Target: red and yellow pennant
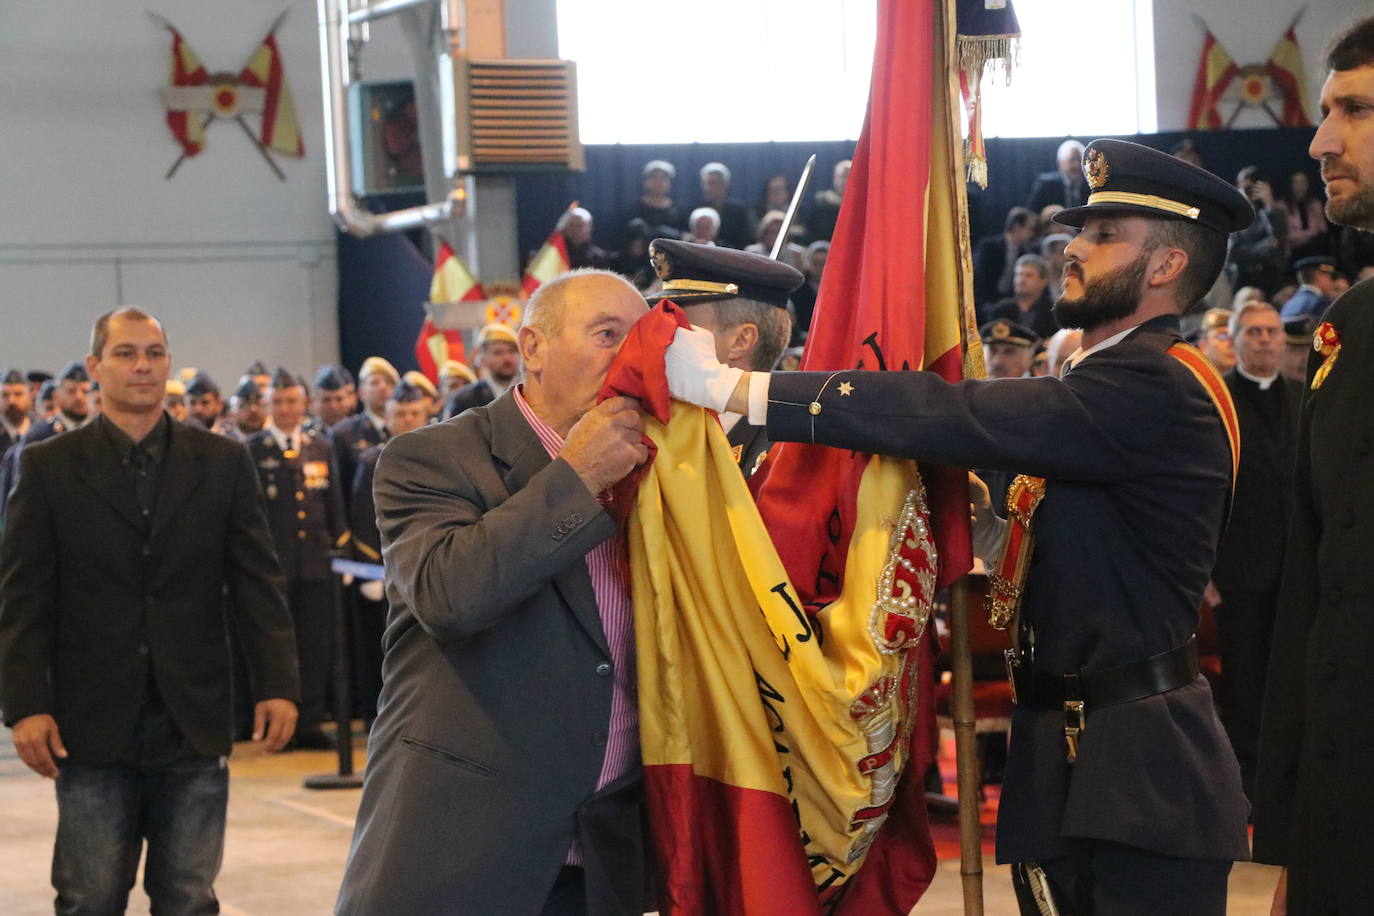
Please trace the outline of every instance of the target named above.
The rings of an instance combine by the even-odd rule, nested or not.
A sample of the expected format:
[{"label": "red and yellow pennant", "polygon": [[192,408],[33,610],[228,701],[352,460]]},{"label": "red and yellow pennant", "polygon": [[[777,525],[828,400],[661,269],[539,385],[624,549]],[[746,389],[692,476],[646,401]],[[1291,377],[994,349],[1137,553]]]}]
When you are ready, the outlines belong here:
[{"label": "red and yellow pennant", "polygon": [[1312,126],[1306,110],[1306,99],[1307,93],[1305,71],[1295,31],[1296,21],[1286,31],[1275,47],[1265,65],[1265,69],[1283,94],[1283,105],[1279,120],[1281,126]]},{"label": "red and yellow pennant", "polygon": [[[448,244],[440,240],[436,255],[429,301],[434,304],[486,300],[486,295],[482,286]],[[441,329],[435,323],[432,316],[427,313],[415,345],[415,350],[420,370],[437,385],[439,369],[446,360],[466,361],[461,330],[453,328]]]},{"label": "red and yellow pennant", "polygon": [[1240,72],[1234,61],[1208,29],[1205,35],[1198,71],[1195,80],[1189,119],[1189,128],[1194,130],[1219,129],[1226,126],[1217,109],[1223,94]]},{"label": "red and yellow pennant", "polygon": [[[209,80],[209,75],[195,52],[176,29],[168,25],[173,37],[171,56],[170,84],[175,87],[192,87],[205,85]],[[189,157],[200,153],[204,145],[204,125],[198,113],[182,110],[169,110],[166,114],[167,123],[174,137],[182,147],[185,155]]]},{"label": "red and yellow pennant", "polygon": [[263,145],[290,156],[300,157],[304,156],[304,148],[293,99],[285,75],[274,26],[255,51],[239,76],[244,85],[263,89],[265,93],[260,120],[259,137]]},{"label": "red and yellow pennant", "polygon": [[569,270],[571,266],[565,237],[561,229],[555,228],[544,244],[529,262],[523,275],[522,288],[527,299],[545,282]]}]

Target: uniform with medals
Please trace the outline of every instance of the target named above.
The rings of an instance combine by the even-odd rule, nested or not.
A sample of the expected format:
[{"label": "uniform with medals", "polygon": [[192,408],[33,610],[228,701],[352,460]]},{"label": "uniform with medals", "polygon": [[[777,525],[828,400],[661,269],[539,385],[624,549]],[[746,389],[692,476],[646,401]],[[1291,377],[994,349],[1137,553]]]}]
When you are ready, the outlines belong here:
[{"label": "uniform with medals", "polygon": [[[645,297],[651,305],[666,298],[681,307],[692,324],[713,324],[717,334],[729,337],[739,324],[723,328],[725,320],[719,312],[712,313],[709,303],[744,303],[741,311],[733,316],[753,325],[757,331],[753,348],[730,363],[744,369],[771,370],[790,340],[791,325],[787,310],[789,295],[804,283],[804,275],[790,265],[756,253],[661,238],[650,244],[651,261],[663,282],[661,289]],[[750,423],[748,417],[726,411],[719,416],[738,465],[746,477],[750,477],[763,461],[771,444],[764,425]],[[769,331],[782,332],[774,339],[768,340]]]},{"label": "uniform with medals", "polygon": [[[317,731],[324,716],[333,655],[333,591],[329,552],[348,543],[349,532],[344,513],[344,494],[328,439],[321,432],[301,429],[282,430],[273,424],[248,438],[246,443],[257,469],[267,509],[269,527],[287,585],[287,596],[295,627],[301,683],[301,699],[298,730],[303,745]],[[274,383],[305,386],[303,382],[280,369]]]},{"label": "uniform with medals", "polygon": [[[1076,354],[1066,377],[948,383],[933,373],[886,371],[786,372],[748,378],[750,411],[776,441],[800,441],[959,466],[1005,469],[1036,478],[1019,478],[1010,495],[1034,534],[1020,590],[1019,651],[1013,655],[1016,699],[997,830],[997,860],[1017,866],[1019,901],[1025,913],[1050,912],[1028,894],[1050,888],[1062,912],[1223,914],[1231,861],[1248,858],[1247,811],[1238,765],[1197,665],[1194,631],[1228,507],[1239,451],[1239,430],[1225,385],[1198,351],[1182,343],[1177,315],[1161,313],[1131,328],[1128,313],[1118,320],[1123,330]],[[1092,191],[1085,206],[1061,212],[1055,219],[1077,227],[1100,214],[1189,221],[1200,228],[1220,268],[1225,237],[1254,218],[1249,203],[1235,189],[1210,174],[1160,152],[1122,141],[1100,140],[1089,146],[1084,168]],[[731,392],[736,382],[722,366],[702,366],[705,337],[680,331],[668,354],[669,383],[676,395],[709,405],[720,397],[701,393],[724,377]]]}]

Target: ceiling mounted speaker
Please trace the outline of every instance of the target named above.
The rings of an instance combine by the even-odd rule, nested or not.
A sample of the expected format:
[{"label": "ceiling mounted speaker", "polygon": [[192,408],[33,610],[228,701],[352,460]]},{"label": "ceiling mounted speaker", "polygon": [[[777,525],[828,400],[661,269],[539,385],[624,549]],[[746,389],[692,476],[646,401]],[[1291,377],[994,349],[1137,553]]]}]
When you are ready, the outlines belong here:
[{"label": "ceiling mounted speaker", "polygon": [[459,57],[454,64],[455,103],[457,107],[457,170],[481,174],[539,171],[585,170],[585,156],[579,138],[576,104],[576,67],[572,61],[527,59],[476,59]]}]

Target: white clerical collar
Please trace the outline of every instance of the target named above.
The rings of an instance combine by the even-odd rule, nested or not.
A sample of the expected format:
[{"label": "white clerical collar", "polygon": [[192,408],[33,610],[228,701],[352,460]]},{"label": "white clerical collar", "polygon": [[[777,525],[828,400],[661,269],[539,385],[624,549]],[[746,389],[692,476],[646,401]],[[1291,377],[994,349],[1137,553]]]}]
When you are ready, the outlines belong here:
[{"label": "white clerical collar", "polygon": [[1086,350],[1080,347],[1065,360],[1065,371],[1074,368],[1084,359],[1093,354],[1114,346],[1140,326],[1136,325],[1101,341]]},{"label": "white clerical collar", "polygon": [[1261,391],[1267,391],[1270,387],[1278,378],[1277,373],[1268,377],[1260,377],[1245,371],[1238,362],[1235,368],[1237,373],[1244,378],[1256,384]]},{"label": "white clerical collar", "polygon": [[266,428],[275,441],[279,449],[284,452],[287,451],[287,443],[288,437],[293,437],[296,450],[299,450],[302,439],[302,431],[299,425],[293,431],[284,431],[272,421]]}]

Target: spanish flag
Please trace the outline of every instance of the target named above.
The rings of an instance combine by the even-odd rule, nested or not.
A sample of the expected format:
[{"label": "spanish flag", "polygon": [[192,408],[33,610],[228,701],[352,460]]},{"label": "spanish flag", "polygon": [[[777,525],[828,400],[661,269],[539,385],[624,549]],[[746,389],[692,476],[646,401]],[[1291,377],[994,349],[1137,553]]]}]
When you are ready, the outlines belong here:
[{"label": "spanish flag", "polygon": [[[487,298],[482,286],[446,242],[440,241],[436,256],[429,302],[438,304],[465,301],[480,301]],[[436,326],[431,315],[427,313],[415,345],[415,351],[420,369],[429,379],[437,384],[439,367],[447,360],[467,361],[461,333],[458,329],[441,329]]]},{"label": "spanish flag", "polygon": [[522,287],[526,297],[530,296],[543,283],[569,270],[571,266],[565,237],[561,229],[555,228],[544,244],[530,261],[526,268],[522,281]]},{"label": "spanish flag", "polygon": [[[195,52],[174,27],[167,25],[173,36],[170,83],[174,86],[200,86],[208,83],[209,75]],[[204,126],[198,113],[184,110],[178,111],[169,110],[166,114],[168,126],[188,157],[197,155],[204,147]]]},{"label": "spanish flag", "polygon": [[1265,65],[1266,71],[1283,93],[1283,108],[1280,118],[1281,127],[1312,126],[1305,107],[1307,92],[1304,65],[1295,32],[1296,21],[1289,27],[1275,47]]},{"label": "spanish flag", "polygon": [[[926,823],[921,771],[933,755],[931,641],[925,631],[935,592],[971,566],[965,471],[803,445],[783,445],[765,462],[759,502],[754,504],[714,415],[666,399],[660,364],[634,354],[665,349],[681,313],[663,305],[637,326],[612,375],[612,389],[642,398],[656,456],[641,480],[628,525],[637,646],[641,740],[661,913],[886,916],[908,913],[934,876],[935,858]],[[961,377],[966,248],[958,217],[964,172],[958,148],[952,0],[880,0],[869,113],[857,148],[803,364],[808,369],[926,369],[952,380]]]},{"label": "spanish flag", "polygon": [[1239,72],[1236,64],[1208,29],[1205,33],[1203,47],[1195,82],[1189,120],[1189,130],[1219,129],[1225,126],[1217,108],[1223,94]]},{"label": "spanish flag", "polygon": [[288,155],[300,157],[304,154],[303,142],[291,93],[284,74],[281,55],[275,36],[275,28],[260,44],[240,74],[240,80],[245,85],[264,89],[266,94],[262,113],[259,137],[263,145]]}]

